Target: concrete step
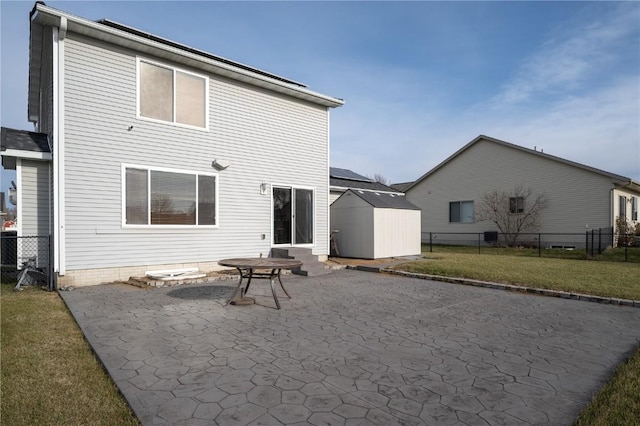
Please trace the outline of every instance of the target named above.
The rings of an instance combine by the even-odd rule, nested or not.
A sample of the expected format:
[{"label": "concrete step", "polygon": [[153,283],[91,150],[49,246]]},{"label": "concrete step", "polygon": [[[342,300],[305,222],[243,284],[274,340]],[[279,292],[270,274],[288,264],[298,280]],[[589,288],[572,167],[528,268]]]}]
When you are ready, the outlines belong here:
[{"label": "concrete step", "polygon": [[305,276],[314,276],[323,275],[331,272],[331,270],[325,267],[324,263],[320,262],[317,255],[312,254],[312,250],[307,248],[292,247],[290,248],[274,248],[270,251],[272,257],[293,259],[301,261],[304,264],[299,268],[292,269],[292,273]]},{"label": "concrete step", "polygon": [[315,267],[307,269],[306,269],[304,265],[303,266],[303,267],[299,269],[293,269],[292,272],[294,274],[304,276],[319,276],[328,274],[332,272],[332,270],[331,269],[322,267],[323,268]]},{"label": "concrete step", "polygon": [[271,248],[271,256],[281,258],[296,258],[299,256],[312,255],[312,250],[308,248],[291,247],[289,248]]}]

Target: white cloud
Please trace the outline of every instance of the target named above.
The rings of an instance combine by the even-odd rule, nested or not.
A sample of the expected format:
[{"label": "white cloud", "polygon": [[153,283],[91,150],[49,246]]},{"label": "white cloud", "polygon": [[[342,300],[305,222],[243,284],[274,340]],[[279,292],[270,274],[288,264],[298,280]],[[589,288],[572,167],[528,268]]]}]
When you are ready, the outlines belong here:
[{"label": "white cloud", "polygon": [[545,96],[555,92],[563,92],[579,88],[591,78],[601,73],[607,64],[619,58],[614,52],[624,48],[625,39],[638,31],[637,4],[623,4],[598,17],[584,20],[575,26],[564,29],[524,61],[517,71],[513,79],[505,84],[503,89],[493,101],[497,104],[515,104],[523,102],[540,95]]},{"label": "white cloud", "polygon": [[[364,75],[354,70],[353,75],[343,74],[347,79],[347,104],[342,111],[336,111],[332,129],[332,164],[366,174],[380,173],[396,182],[416,179],[480,134],[491,136],[530,148],[536,146],[553,155],[635,179],[640,182],[640,85],[638,41],[637,4],[622,4],[604,14],[589,17],[584,15],[552,36],[535,51],[526,56],[512,78],[487,101],[471,105],[459,105],[456,110],[442,104],[447,101],[446,90],[456,91],[456,87],[442,88],[424,81],[418,73],[404,73],[391,69],[383,75]],[[387,85],[382,94],[363,90],[354,96],[351,85],[360,83],[358,79],[370,79],[362,88]],[[437,88],[429,94],[431,86]]]}]

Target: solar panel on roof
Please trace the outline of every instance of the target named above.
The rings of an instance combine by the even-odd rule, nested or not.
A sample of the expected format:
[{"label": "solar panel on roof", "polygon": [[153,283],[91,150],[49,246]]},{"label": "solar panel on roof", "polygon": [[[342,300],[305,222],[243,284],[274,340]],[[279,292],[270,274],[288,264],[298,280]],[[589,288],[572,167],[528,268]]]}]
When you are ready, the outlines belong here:
[{"label": "solar panel on roof", "polygon": [[330,176],[336,178],[353,180],[373,182],[373,180],[367,177],[358,174],[350,170],[338,168],[330,167]]}]

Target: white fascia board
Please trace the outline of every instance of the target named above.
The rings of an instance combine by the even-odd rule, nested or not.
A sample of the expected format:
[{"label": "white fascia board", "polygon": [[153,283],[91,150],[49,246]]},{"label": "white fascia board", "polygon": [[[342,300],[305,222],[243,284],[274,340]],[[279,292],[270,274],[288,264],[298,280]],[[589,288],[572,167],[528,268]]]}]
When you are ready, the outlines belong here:
[{"label": "white fascia board", "polygon": [[141,37],[48,7],[39,3],[31,20],[42,24],[58,26],[61,18],[66,18],[68,22],[68,30],[77,33],[113,44],[167,59],[196,68],[201,69],[236,80],[308,101],[317,104],[330,107],[338,107],[344,105],[344,100],[325,95],[291,84],[273,79],[209,58],[152,40],[145,39]]},{"label": "white fascia board", "polygon": [[330,186],[330,190],[346,192],[348,190],[357,191],[361,191],[374,193],[393,194],[391,195],[405,196],[405,194],[401,192],[388,191],[378,190],[360,188],[352,187],[348,187]]},{"label": "white fascia board", "polygon": [[8,149],[2,152],[2,156],[14,157],[18,158],[40,160],[48,161],[52,160],[52,153],[42,152],[27,151],[14,149]]}]

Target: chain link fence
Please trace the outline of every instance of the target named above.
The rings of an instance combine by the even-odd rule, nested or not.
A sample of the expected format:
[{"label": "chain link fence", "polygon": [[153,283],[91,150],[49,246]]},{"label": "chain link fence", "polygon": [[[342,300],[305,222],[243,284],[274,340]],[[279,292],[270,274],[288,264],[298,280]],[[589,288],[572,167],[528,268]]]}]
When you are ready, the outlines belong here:
[{"label": "chain link fence", "polygon": [[604,260],[630,262],[640,262],[640,237],[632,234],[615,234],[612,228],[593,229],[585,233],[530,233],[506,234],[494,231],[476,233],[448,232],[422,232],[422,238],[423,250],[430,252],[442,252],[515,255],[538,257],[545,257]]},{"label": "chain link fence", "polygon": [[6,231],[1,233],[0,250],[0,259],[2,278],[2,283],[16,283],[16,290],[25,285],[38,285],[45,286],[50,290],[56,290],[55,277],[53,272],[52,249],[52,240],[50,236],[17,236],[15,231]]}]

